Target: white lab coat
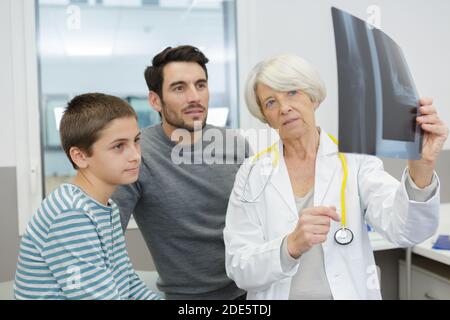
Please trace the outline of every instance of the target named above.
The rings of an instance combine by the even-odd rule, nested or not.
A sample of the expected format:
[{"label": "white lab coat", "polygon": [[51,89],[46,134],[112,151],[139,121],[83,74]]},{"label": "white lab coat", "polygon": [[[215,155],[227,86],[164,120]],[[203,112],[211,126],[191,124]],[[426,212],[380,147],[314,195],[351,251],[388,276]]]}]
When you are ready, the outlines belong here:
[{"label": "white lab coat", "polygon": [[[334,234],[341,224],[332,220],[327,240],[323,244],[325,270],[331,291],[334,299],[381,299],[379,284],[373,253],[367,231],[366,222],[388,240],[405,248],[421,242],[432,236],[438,227],[439,213],[439,184],[432,198],[425,202],[416,202],[409,200],[405,187],[406,168],[401,183],[384,171],[381,160],[373,156],[350,154],[345,154],[349,171],[346,191],[347,225],[354,233],[354,240],[349,245],[339,245],[334,240]],[[299,219],[294,196],[283,155],[283,146],[280,140],[278,144],[280,159],[279,164],[257,203],[245,203],[240,200],[250,167],[251,158],[246,160],[239,170],[229,202],[224,233],[226,253],[226,269],[228,276],[236,282],[237,286],[247,291],[247,299],[288,299],[292,277],[297,272],[298,264],[286,272],[282,271],[280,253],[283,238],[294,230]],[[335,206],[340,213],[340,195],[343,173],[342,166],[338,156],[337,146],[322,129],[315,170],[314,206]],[[250,199],[259,194],[268,178],[267,169],[263,168],[264,158],[274,156],[273,152],[259,157],[246,186],[246,198]],[[266,170],[266,174],[257,174],[262,170]]]}]

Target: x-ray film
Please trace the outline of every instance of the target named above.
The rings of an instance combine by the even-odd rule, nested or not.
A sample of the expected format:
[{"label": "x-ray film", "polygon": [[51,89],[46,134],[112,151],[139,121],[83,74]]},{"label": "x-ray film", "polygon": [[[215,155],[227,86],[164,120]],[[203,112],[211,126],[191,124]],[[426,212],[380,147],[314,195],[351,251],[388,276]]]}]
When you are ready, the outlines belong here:
[{"label": "x-ray film", "polygon": [[332,12],[337,57],[339,94],[339,151],[344,152],[369,154],[392,158],[415,159],[420,159],[422,143],[422,130],[415,120],[418,113],[419,97],[412,77],[401,49],[392,39],[380,30],[362,20],[343,11],[333,7]]}]

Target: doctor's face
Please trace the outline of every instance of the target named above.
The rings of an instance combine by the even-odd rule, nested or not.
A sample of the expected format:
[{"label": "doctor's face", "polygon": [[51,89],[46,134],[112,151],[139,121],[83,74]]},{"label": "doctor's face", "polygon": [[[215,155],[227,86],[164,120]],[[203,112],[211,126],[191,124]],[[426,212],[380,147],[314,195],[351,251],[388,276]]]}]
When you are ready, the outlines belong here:
[{"label": "doctor's face", "polygon": [[278,131],[281,139],[299,138],[306,132],[313,129],[316,130],[315,115],[315,110],[318,104],[312,102],[309,96],[299,90],[285,91],[277,91],[264,84],[258,84],[256,88],[256,93],[262,112],[270,126]]}]

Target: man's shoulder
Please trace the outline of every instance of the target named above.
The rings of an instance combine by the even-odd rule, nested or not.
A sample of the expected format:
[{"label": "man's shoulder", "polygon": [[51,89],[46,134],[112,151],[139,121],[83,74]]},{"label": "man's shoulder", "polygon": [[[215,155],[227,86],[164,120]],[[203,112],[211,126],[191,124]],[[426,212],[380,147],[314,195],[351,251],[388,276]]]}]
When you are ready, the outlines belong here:
[{"label": "man's shoulder", "polygon": [[224,132],[229,128],[217,126],[209,124],[206,124],[204,128],[205,131],[210,129],[214,129],[219,130],[223,132]]},{"label": "man's shoulder", "polygon": [[246,142],[247,140],[244,135],[242,135],[239,129],[232,128],[222,127],[211,125],[206,125],[204,129],[204,134],[210,135],[214,135],[215,133],[219,133],[223,139],[224,140],[229,139],[238,140],[236,141]]},{"label": "man's shoulder", "polygon": [[[231,128],[216,126],[207,123],[203,129],[203,133],[213,132],[220,132],[224,137],[229,136],[236,136],[244,139],[244,136],[240,134],[239,129],[235,129]],[[154,141],[160,139],[161,124],[157,124],[152,126],[141,129],[141,136],[147,141],[145,142]]]},{"label": "man's shoulder", "polygon": [[143,128],[141,130],[141,145],[142,152],[144,159],[154,152],[152,151],[159,150],[167,146],[167,142],[164,138],[161,133],[162,127],[161,129],[161,124],[157,124],[152,126]]},{"label": "man's shoulder", "polygon": [[239,134],[238,129],[236,129],[230,128],[217,126],[209,124],[207,124],[203,129],[205,132],[209,130],[214,130],[219,131],[223,133],[236,134],[237,136],[238,132]]},{"label": "man's shoulder", "polygon": [[158,135],[158,127],[162,125],[160,124],[157,124],[147,127],[141,129],[141,136],[143,137],[150,138]]}]

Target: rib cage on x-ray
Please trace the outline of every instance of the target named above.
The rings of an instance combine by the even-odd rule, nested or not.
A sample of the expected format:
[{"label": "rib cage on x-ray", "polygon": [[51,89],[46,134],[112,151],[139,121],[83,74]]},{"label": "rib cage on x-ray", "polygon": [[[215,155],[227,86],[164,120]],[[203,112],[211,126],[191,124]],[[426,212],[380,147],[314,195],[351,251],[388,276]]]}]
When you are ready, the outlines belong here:
[{"label": "rib cage on x-ray", "polygon": [[421,150],[421,132],[415,121],[418,104],[418,95],[412,78],[400,47],[391,39],[381,31],[371,26],[364,21],[338,9],[332,8],[338,66],[339,94],[339,150],[343,152],[374,154],[390,157],[397,157],[413,159],[419,159]]}]

